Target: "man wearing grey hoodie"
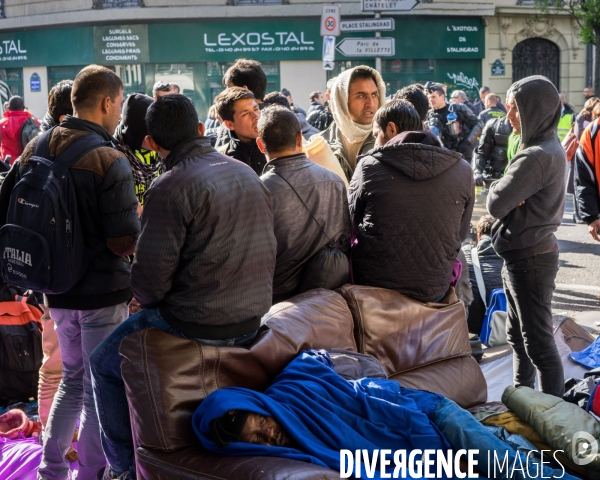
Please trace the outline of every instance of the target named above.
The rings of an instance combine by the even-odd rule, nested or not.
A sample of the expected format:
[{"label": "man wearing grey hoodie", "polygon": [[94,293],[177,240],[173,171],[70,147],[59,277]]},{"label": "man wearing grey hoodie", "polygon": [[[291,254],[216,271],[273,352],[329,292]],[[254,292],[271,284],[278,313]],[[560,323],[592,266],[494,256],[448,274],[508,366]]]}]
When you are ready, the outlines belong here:
[{"label": "man wearing grey hoodie", "polygon": [[553,337],[551,304],[558,267],[558,248],[555,233],[562,220],[565,191],[565,154],[558,139],[556,130],[561,116],[561,102],[555,86],[544,76],[531,76],[514,83],[509,91],[507,102],[509,109],[507,116],[515,132],[521,135],[521,145],[504,176],[490,187],[487,203],[488,212],[497,219],[492,228],[492,237],[495,250],[504,260],[502,276],[508,303],[508,319],[507,332],[508,340],[514,351],[514,385],[533,387],[537,370],[541,391],[560,397],[564,394],[564,373],[560,357]]}]

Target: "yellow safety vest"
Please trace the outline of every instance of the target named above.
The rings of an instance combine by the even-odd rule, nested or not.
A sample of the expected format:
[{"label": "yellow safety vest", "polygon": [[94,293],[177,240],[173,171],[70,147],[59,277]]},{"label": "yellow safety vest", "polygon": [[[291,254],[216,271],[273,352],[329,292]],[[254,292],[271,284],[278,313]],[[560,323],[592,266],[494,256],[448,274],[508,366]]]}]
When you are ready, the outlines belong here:
[{"label": "yellow safety vest", "polygon": [[557,133],[560,141],[562,142],[565,137],[571,128],[573,115],[571,114],[564,114],[561,118],[558,125],[557,129]]}]

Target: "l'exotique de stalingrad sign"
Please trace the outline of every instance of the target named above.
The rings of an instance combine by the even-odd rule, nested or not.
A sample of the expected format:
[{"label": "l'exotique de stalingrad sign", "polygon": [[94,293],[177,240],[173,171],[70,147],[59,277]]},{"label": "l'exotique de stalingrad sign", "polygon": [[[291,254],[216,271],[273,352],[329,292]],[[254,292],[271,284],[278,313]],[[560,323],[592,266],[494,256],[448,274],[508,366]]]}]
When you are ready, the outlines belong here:
[{"label": "l'exotique de stalingrad sign", "polygon": [[126,64],[145,63],[149,62],[148,25],[121,25],[119,26],[100,26],[94,27],[94,53],[95,61],[102,64]]}]

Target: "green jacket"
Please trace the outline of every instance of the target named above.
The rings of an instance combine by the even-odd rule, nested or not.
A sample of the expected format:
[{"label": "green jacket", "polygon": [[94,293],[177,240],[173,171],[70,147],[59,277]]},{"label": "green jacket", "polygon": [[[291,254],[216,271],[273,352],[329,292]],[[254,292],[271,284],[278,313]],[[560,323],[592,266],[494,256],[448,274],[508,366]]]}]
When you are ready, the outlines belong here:
[{"label": "green jacket", "polygon": [[[572,445],[574,440],[576,446],[589,441],[582,437],[580,431],[596,439],[600,439],[600,423],[588,413],[576,405],[565,401],[560,398],[533,390],[528,387],[515,388],[514,386],[508,386],[502,396],[502,402],[522,420],[528,424],[555,450],[563,450],[565,455],[576,463],[581,464],[574,460]],[[592,478],[598,478],[600,470],[600,448],[596,448],[588,457],[581,455],[575,458],[590,461],[584,466]]]}]

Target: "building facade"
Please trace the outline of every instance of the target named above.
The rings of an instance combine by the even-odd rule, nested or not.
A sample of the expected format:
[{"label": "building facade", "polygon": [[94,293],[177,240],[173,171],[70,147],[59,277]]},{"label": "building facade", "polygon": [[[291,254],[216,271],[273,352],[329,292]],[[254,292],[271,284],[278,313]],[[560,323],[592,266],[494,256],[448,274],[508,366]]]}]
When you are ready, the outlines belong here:
[{"label": "building facade", "polygon": [[[95,62],[113,68],[124,81],[126,92],[150,92],[157,79],[177,83],[192,100],[202,118],[215,96],[222,90],[221,77],[235,59],[243,57],[260,60],[267,75],[269,91],[285,88],[291,91],[296,104],[307,108],[309,92],[324,89],[328,78],[359,63],[375,66],[375,57],[341,48],[336,51],[333,71],[324,71],[322,59],[323,42],[320,33],[321,3],[310,0],[0,0],[0,71],[0,79],[6,82],[13,93],[22,95],[28,108],[38,117],[44,114],[49,87],[62,79],[73,78],[82,66]],[[394,19],[395,30],[381,33],[381,37],[394,39],[395,49],[392,55],[382,57],[382,74],[390,94],[411,83],[431,80],[447,84],[449,90],[462,89],[475,98],[480,85],[489,85],[497,94],[503,94],[510,85],[515,73],[533,72],[547,66],[527,64],[529,57],[539,58],[536,48],[545,54],[551,50],[558,56],[558,74],[553,70],[559,88],[574,97],[580,94],[585,82],[585,49],[575,40],[573,22],[567,17],[553,17],[534,22],[531,17],[535,13],[532,6],[464,0],[443,2],[422,2],[409,12],[381,16]],[[360,1],[341,1],[342,20],[373,18],[373,13],[362,13]],[[375,37],[375,32],[343,32],[337,40],[338,48],[344,39]]]}]

